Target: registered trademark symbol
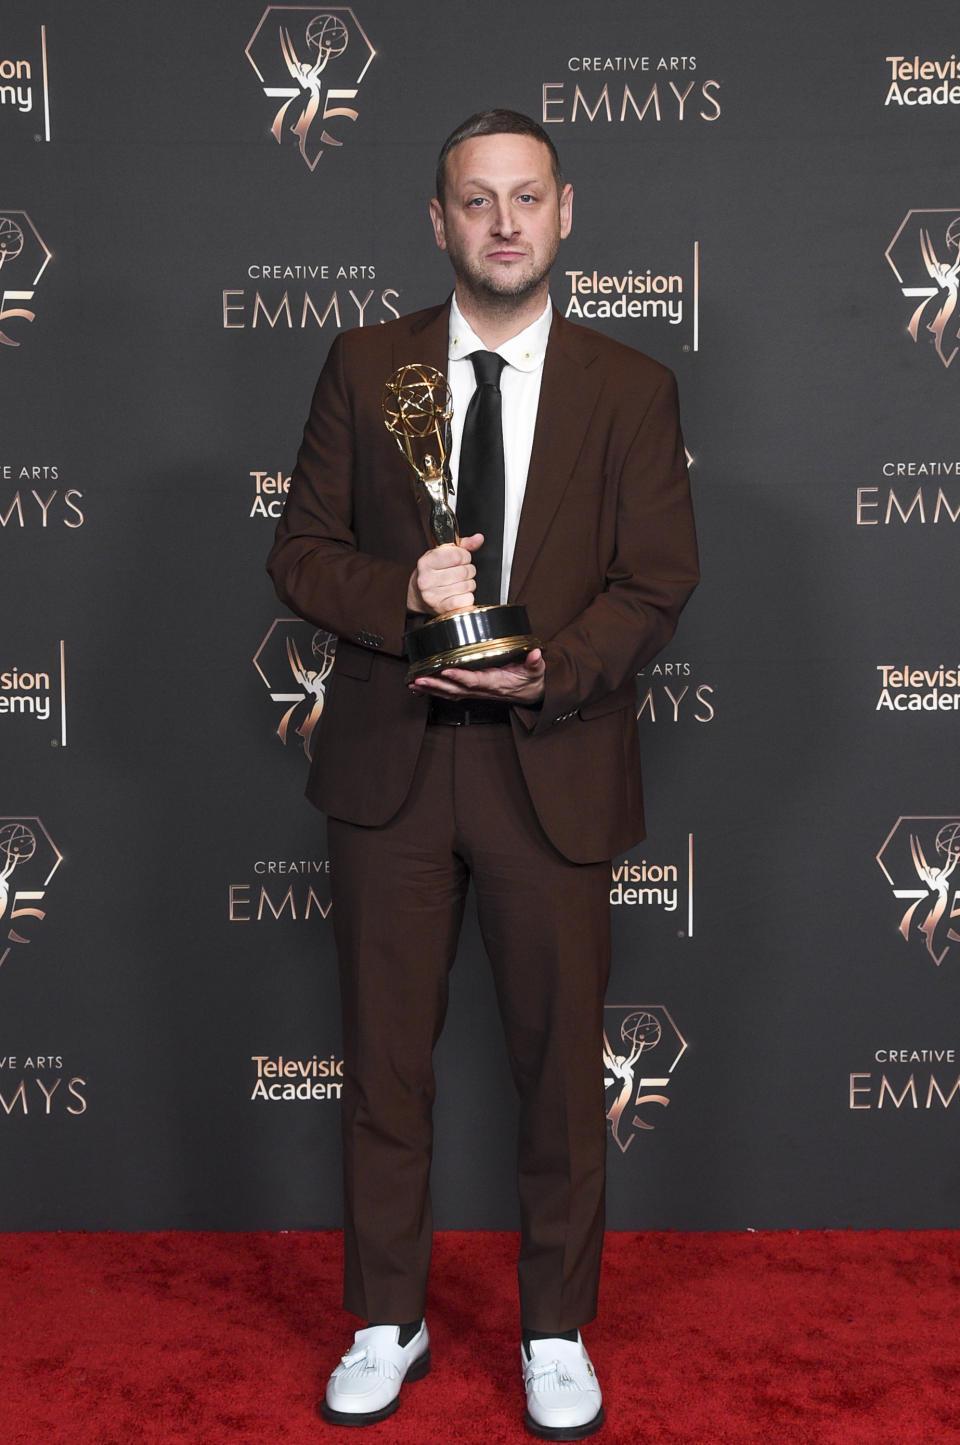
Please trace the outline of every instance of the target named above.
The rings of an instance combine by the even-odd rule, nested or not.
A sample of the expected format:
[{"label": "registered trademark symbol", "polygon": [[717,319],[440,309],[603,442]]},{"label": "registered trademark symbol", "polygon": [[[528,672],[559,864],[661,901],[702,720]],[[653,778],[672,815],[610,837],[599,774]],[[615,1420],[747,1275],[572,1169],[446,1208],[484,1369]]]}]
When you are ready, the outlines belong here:
[{"label": "registered trademark symbol", "polygon": [[40,143],[42,140],[42,136],[35,133],[33,138],[35,143]]},{"label": "registered trademark symbol", "polygon": [[56,738],[52,738],[50,741],[50,746],[53,748],[57,748],[59,745],[59,740]]},{"label": "registered trademark symbol", "polygon": [[689,353],[690,349],[690,345],[685,343],[684,343],[682,347],[683,352]]},{"label": "registered trademark symbol", "polygon": [[682,939],[687,936],[685,930],[677,930],[677,937]]}]

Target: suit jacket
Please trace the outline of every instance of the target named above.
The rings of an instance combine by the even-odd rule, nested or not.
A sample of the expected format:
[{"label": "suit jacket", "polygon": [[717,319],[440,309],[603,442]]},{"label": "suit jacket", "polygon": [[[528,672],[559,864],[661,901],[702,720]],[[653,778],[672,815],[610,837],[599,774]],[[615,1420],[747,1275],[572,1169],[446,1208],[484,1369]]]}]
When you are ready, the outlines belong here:
[{"label": "suit jacket", "polygon": [[[509,600],[526,604],[533,632],[545,642],[545,694],[541,708],[514,707],[510,718],[520,763],[538,818],[554,846],[573,862],[596,862],[612,856],[644,837],[635,675],[669,640],[699,572],[674,377],[657,362],[592,330],[567,322],[555,310],[546,353],[535,434],[511,575]],[[427,502],[416,498],[411,476],[382,420],[381,401],[385,380],[400,364],[418,362],[446,370],[449,303],[392,322],[342,333],[334,342],[318,383],[268,566],[281,599],[298,614],[339,638],[324,710],[316,732],[307,795],[322,811],[361,825],[382,825],[395,814],[408,794],[425,726],[426,704],[404,686],[407,585],[418,558],[430,543]]]}]

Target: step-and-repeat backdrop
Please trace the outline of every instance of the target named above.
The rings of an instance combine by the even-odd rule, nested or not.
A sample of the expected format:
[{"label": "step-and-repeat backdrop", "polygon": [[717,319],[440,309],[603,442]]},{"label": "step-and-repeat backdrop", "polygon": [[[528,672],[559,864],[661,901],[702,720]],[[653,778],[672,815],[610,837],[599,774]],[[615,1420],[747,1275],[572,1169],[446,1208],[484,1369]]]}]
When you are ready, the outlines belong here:
[{"label": "step-and-repeat backdrop", "polygon": [[[0,29],[0,596],[0,1228],[310,1227],[339,1223],[340,1043],[325,823],[301,796],[336,641],[279,607],[263,568],[317,373],[338,330],[381,322],[444,297],[451,278],[426,221],[438,143],[470,111],[497,104],[525,110],[548,127],[576,190],[574,229],[557,262],[552,293],[562,313],[654,355],[678,373],[705,574],[673,645],[636,680],[651,836],[611,868],[615,955],[602,1060],[609,1101],[609,1222],[617,1228],[948,1226],[957,1220],[960,1101],[960,654],[955,557],[960,516],[960,183],[954,166],[960,97],[955,11],[944,2],[716,6],[703,0],[551,0],[456,9],[437,0],[322,6],[129,1],[110,7],[8,0]],[[473,923],[467,923],[439,1059],[436,1213],[442,1227],[513,1227],[515,1107],[487,969]]]}]

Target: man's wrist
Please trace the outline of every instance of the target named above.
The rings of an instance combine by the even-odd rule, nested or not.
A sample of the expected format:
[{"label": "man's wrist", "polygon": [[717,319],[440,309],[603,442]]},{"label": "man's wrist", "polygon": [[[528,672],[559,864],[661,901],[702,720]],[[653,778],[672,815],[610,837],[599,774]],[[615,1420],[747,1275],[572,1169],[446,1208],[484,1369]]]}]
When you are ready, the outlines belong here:
[{"label": "man's wrist", "polygon": [[406,609],[408,613],[423,615],[426,610],[417,583],[417,575],[415,570],[409,579],[407,592]]}]

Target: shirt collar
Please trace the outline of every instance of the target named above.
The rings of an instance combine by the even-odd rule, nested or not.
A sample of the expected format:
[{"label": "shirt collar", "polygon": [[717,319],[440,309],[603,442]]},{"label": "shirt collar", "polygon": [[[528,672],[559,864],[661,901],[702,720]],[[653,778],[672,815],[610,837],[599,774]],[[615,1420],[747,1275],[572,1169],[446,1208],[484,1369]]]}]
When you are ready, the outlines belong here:
[{"label": "shirt collar", "polygon": [[[548,296],[543,312],[522,331],[499,346],[496,352],[511,366],[521,371],[532,372],[541,367],[544,360],[553,314],[552,304]],[[473,352],[487,349],[482,340],[478,337],[461,312],[454,293],[451,301],[448,343],[448,358],[453,359],[468,358]]]}]

